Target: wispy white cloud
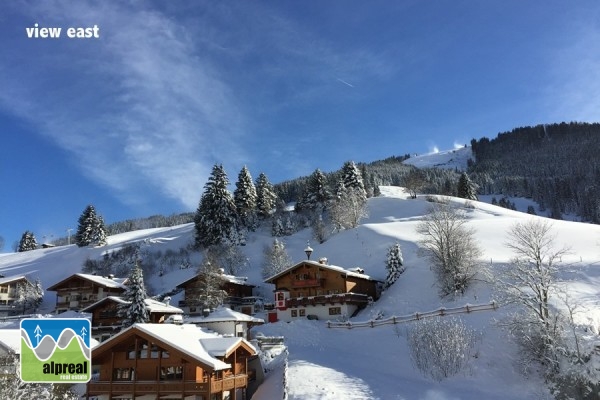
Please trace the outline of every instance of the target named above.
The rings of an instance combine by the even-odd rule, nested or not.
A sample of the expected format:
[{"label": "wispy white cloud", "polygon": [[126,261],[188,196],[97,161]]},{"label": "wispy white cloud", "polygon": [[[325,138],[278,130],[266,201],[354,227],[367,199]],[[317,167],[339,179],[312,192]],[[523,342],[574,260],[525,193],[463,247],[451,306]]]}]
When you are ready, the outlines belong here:
[{"label": "wispy white cloud", "polygon": [[[19,74],[18,66],[2,65],[2,85],[5,89],[0,101],[4,108],[27,118],[77,159],[77,163],[87,175],[116,191],[122,200],[132,204],[144,202],[149,186],[191,208],[197,205],[202,186],[213,163],[246,158],[243,150],[236,144],[243,131],[244,119],[231,88],[209,61],[204,59],[185,30],[163,14],[137,6],[122,6],[115,2],[96,4],[54,2],[52,6],[36,3],[32,9],[46,15],[47,21],[65,26],[78,22],[97,23],[101,28],[101,38],[98,42],[62,43],[56,48],[64,66],[54,64],[53,76],[44,75],[43,71],[57,54],[35,56],[40,67],[32,69],[32,79],[10,79]],[[41,90],[47,94],[39,97]]]}]

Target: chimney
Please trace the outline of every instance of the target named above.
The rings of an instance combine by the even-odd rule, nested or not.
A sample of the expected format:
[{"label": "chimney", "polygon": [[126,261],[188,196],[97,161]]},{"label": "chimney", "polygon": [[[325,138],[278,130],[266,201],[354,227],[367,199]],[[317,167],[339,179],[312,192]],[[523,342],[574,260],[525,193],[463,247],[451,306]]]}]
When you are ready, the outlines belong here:
[{"label": "chimney", "polygon": [[166,296],[163,300],[163,301],[166,306],[170,306],[169,305],[171,298],[170,296]]},{"label": "chimney", "polygon": [[326,257],[322,257],[320,258],[319,259],[319,264],[326,265],[328,265],[328,259]]}]

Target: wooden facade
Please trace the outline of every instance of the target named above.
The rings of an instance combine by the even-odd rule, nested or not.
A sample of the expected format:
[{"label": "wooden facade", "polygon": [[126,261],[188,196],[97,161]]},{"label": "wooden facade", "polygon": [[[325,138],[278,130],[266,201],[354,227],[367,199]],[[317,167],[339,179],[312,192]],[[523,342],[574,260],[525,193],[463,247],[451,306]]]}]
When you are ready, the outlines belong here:
[{"label": "wooden facade", "polygon": [[69,310],[79,311],[108,296],[118,296],[125,292],[126,287],[123,283],[127,280],[123,278],[104,277],[92,275],[77,273],[47,288],[48,291],[54,291],[57,293],[56,308],[57,313],[63,312]]},{"label": "wooden facade", "polygon": [[[159,398],[182,399],[192,395],[195,400],[213,400],[227,398],[234,400],[244,400],[249,380],[255,375],[248,368],[248,360],[257,355],[255,350],[247,341],[237,338],[221,338],[207,333],[192,325],[137,324],[93,349],[92,359],[95,376],[87,385],[87,396],[105,400],[146,396],[144,399]],[[186,347],[186,341],[195,334],[194,329],[198,335],[192,345]],[[194,349],[202,341],[208,341],[206,348]],[[215,345],[209,341],[222,341]]]},{"label": "wooden facade", "polygon": [[[82,312],[91,313],[92,337],[100,342],[104,341],[117,333],[121,330],[122,322],[122,317],[118,316],[119,305],[127,303],[122,298],[114,296],[109,296],[83,309]],[[169,316],[184,313],[181,309],[150,299],[146,299],[146,303],[150,316],[149,323],[163,323]]]},{"label": "wooden facade", "polygon": [[288,320],[301,317],[328,318],[335,318],[343,315],[349,316],[365,306],[371,301],[377,300],[380,292],[381,282],[371,278],[359,269],[349,270],[327,264],[326,260],[317,261],[305,260],[264,281],[275,285],[275,307],[279,320]]}]

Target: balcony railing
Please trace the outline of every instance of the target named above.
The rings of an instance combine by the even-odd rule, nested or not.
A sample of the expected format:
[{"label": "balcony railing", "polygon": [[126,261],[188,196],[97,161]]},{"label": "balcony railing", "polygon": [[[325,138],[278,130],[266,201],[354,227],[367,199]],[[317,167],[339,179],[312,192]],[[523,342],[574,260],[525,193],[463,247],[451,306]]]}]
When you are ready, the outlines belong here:
[{"label": "balcony railing", "polygon": [[215,393],[225,390],[230,390],[236,388],[246,387],[248,382],[248,376],[244,374],[240,374],[209,383],[205,383],[192,381],[162,381],[158,382],[154,381],[115,381],[111,382],[105,381],[95,381],[93,380],[88,383],[88,391],[90,395],[97,395],[111,393],[114,395],[136,393],[136,395],[153,394],[176,394],[184,392],[188,395],[195,394],[208,394],[210,384],[211,392]]},{"label": "balcony railing", "polygon": [[305,307],[311,305],[317,305],[334,304],[339,303],[343,304],[347,303],[362,306],[366,306],[369,302],[369,296],[364,294],[350,293],[343,293],[341,294],[324,295],[307,297],[291,298],[286,300],[286,307],[291,308],[301,306]]}]

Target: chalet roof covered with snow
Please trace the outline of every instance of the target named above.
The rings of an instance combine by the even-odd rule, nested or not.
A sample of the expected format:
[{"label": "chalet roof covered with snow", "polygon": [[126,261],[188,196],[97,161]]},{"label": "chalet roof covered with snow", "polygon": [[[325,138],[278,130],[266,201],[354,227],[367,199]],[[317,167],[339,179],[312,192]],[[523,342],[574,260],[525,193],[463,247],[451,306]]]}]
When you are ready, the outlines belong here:
[{"label": "chalet roof covered with snow", "polygon": [[99,352],[109,348],[122,337],[136,331],[143,333],[188,356],[190,359],[195,360],[215,370],[221,370],[230,368],[232,366],[214,357],[227,354],[241,343],[246,347],[256,353],[255,348],[245,340],[241,338],[226,338],[213,333],[207,332],[193,324],[184,324],[180,325],[172,324],[154,324],[148,323],[142,324],[138,323],[122,331],[99,345],[94,351]]},{"label": "chalet roof covered with snow", "polygon": [[208,316],[197,316],[186,318],[186,322],[191,323],[214,322],[227,322],[231,321],[240,322],[265,323],[263,319],[258,318],[242,313],[233,310],[227,307],[218,307],[215,311],[211,312]]},{"label": "chalet roof covered with snow", "polygon": [[[219,275],[224,281],[239,285],[254,287],[256,286],[247,282],[248,277],[240,277],[232,275],[222,274]],[[201,275],[196,275],[179,284],[175,287],[179,288],[187,286],[191,282],[197,280]]]},{"label": "chalet roof covered with snow", "polygon": [[[174,313],[181,314],[184,312],[179,308],[153,299],[148,298],[144,300],[147,308],[151,313],[163,312],[166,313]],[[99,306],[106,303],[110,302],[114,302],[120,304],[126,304],[130,303],[121,297],[117,296],[109,296],[98,301],[81,310],[87,312],[91,312]]]},{"label": "chalet roof covered with snow", "polygon": [[76,273],[49,287],[46,290],[53,291],[62,286],[66,282],[77,277],[94,283],[100,286],[107,288],[117,288],[126,289],[125,283],[128,279],[126,278],[106,277],[97,275],[78,273]]},{"label": "chalet roof covered with snow", "polygon": [[376,281],[376,279],[370,277],[370,276],[360,272],[359,273],[357,267],[351,270],[340,267],[339,266],[331,265],[324,261],[304,260],[282,271],[277,274],[266,279],[264,282],[269,283],[274,283],[273,281],[282,276],[304,265],[308,265],[339,272],[343,274],[347,277],[353,277],[367,280]]},{"label": "chalet roof covered with snow", "polygon": [[1,285],[24,279],[27,279],[25,275],[13,275],[15,276],[1,277],[0,278],[0,285]]}]

